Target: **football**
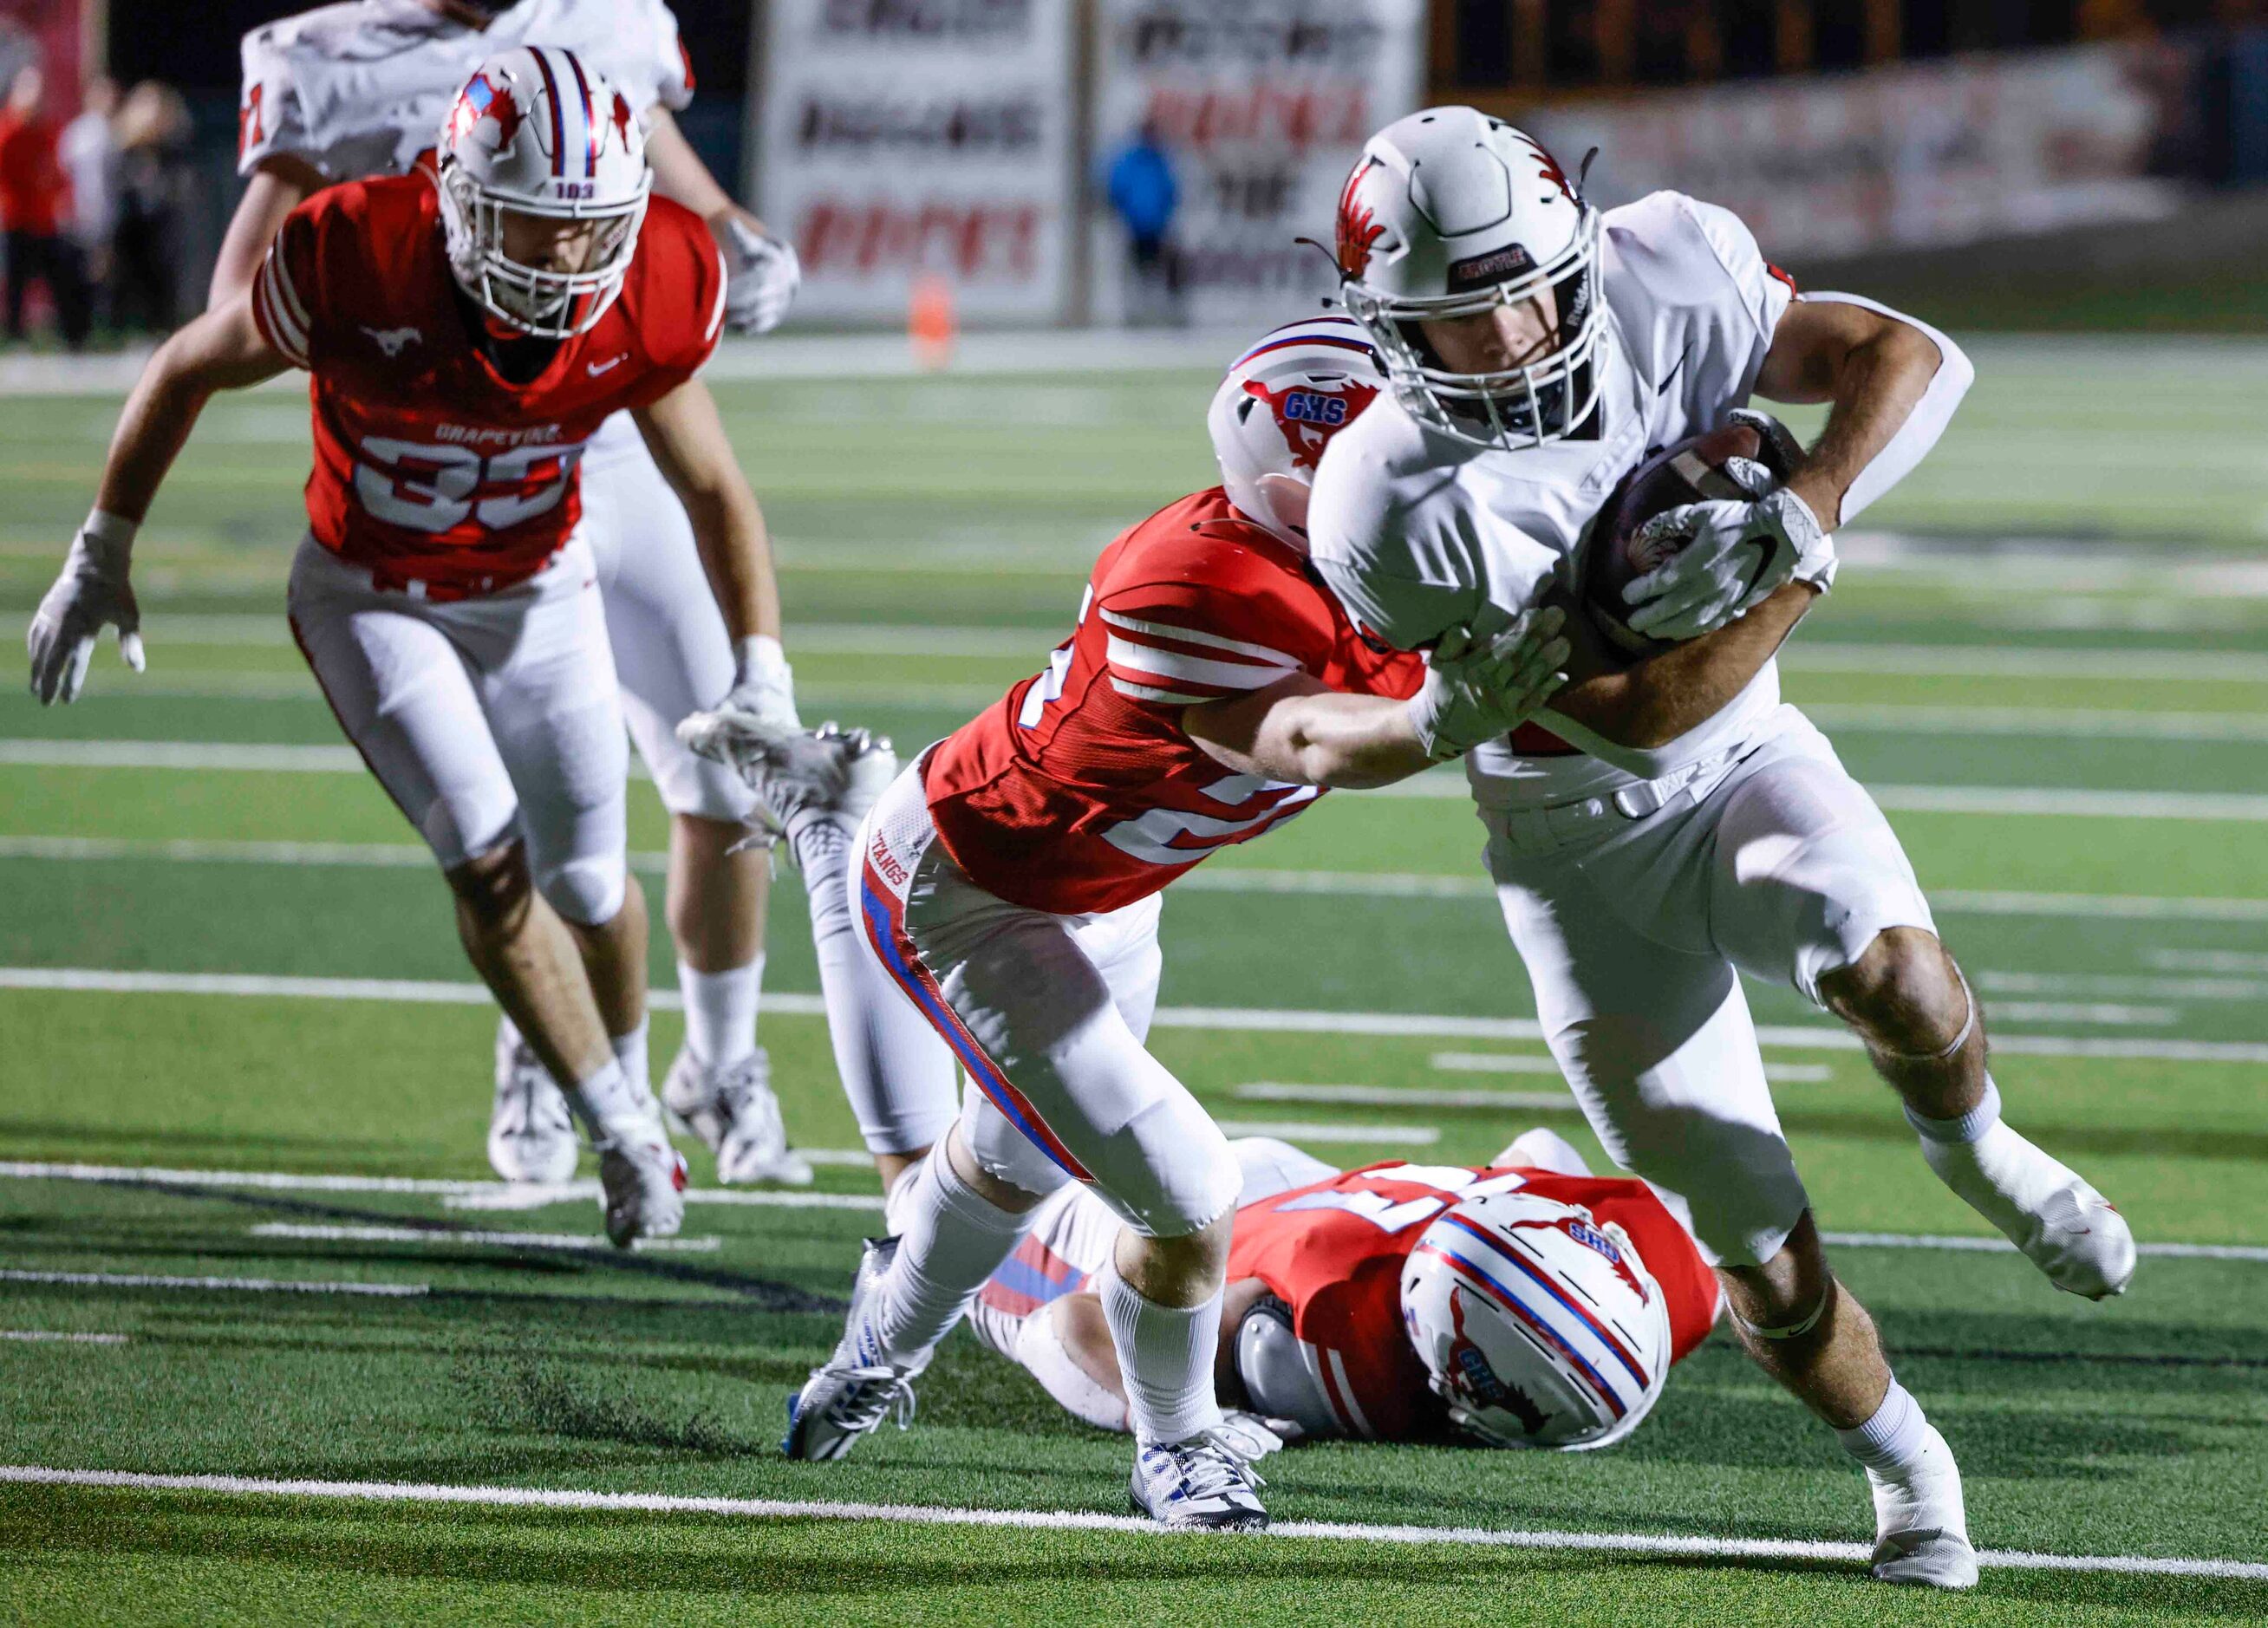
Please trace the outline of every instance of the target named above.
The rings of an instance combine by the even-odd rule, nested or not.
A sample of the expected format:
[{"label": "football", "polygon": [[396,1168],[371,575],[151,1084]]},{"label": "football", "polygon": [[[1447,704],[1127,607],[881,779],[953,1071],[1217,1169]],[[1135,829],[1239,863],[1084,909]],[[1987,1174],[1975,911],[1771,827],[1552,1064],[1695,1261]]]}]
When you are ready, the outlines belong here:
[{"label": "football", "polygon": [[1584,543],[1583,598],[1593,623],[1618,652],[1635,658],[1657,653],[1668,645],[1628,628],[1624,592],[1629,583],[1663,564],[1683,546],[1685,539],[1671,538],[1639,542],[1638,534],[1646,521],[1673,508],[1705,500],[1742,500],[1751,497],[1724,470],[1728,460],[1744,458],[1764,465],[1777,483],[1784,483],[1793,472],[1782,449],[1794,443],[1763,433],[1748,424],[1730,423],[1655,452],[1622,479],[1600,511]]}]

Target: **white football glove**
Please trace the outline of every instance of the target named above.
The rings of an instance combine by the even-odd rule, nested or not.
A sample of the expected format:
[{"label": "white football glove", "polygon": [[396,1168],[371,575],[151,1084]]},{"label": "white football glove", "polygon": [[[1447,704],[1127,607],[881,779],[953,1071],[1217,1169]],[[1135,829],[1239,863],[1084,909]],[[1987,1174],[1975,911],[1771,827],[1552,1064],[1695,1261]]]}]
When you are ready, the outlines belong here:
[{"label": "white football glove", "polygon": [[1523,611],[1501,632],[1480,638],[1468,627],[1451,628],[1427,655],[1427,674],[1419,694],[1406,704],[1420,744],[1435,762],[1450,759],[1514,728],[1532,716],[1567,679],[1561,667],[1570,655],[1570,645],[1559,636],[1565,615],[1557,607]]},{"label": "white football glove", "polygon": [[1673,644],[1697,637],[1738,619],[1787,582],[1799,579],[1825,590],[1831,585],[1837,565],[1831,539],[1804,500],[1785,488],[1774,488],[1772,474],[1763,464],[1735,458],[1726,462],[1725,472],[1753,497],[1749,500],[1722,499],[1678,506],[1655,517],[1640,528],[1635,540],[1640,546],[1682,535],[1690,540],[1670,560],[1625,586],[1624,603],[1636,608],[1627,621],[1631,631]]},{"label": "white football glove", "polygon": [[728,278],[725,297],[725,328],[734,335],[759,335],[770,331],[783,320],[800,286],[800,261],[792,244],[760,232],[736,216],[727,216],[722,228],[720,240],[727,265]]},{"label": "white football glove", "polygon": [[792,690],[792,674],[778,639],[760,634],[740,641],[733,686],[716,710],[738,716],[745,725],[783,739],[803,733]]},{"label": "white football glove", "polygon": [[41,601],[26,633],[31,691],[42,704],[70,703],[80,693],[100,630],[108,624],[118,627],[120,653],[128,667],[137,673],[145,669],[145,659],[139,631],[138,608],[129,580],[129,554],[136,526],[116,516],[93,514],[75,538],[60,574]]},{"label": "white football glove", "polygon": [[1270,1455],[1300,1440],[1304,1433],[1295,1421],[1270,1418],[1243,1410],[1223,1410],[1218,1433],[1238,1456],[1248,1462]]}]

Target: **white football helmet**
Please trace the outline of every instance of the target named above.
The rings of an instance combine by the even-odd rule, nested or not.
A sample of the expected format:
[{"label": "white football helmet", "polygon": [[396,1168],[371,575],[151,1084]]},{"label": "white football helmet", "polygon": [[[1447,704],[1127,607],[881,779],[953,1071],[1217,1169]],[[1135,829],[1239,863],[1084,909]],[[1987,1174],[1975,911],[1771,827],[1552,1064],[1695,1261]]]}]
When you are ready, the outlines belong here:
[{"label": "white football helmet", "polygon": [[[466,293],[501,322],[532,336],[563,340],[589,330],[618,296],[635,251],[652,185],[642,128],[626,97],[571,50],[524,46],[488,59],[462,87],[443,124],[438,157],[439,195],[451,269]],[[596,240],[582,270],[564,272],[523,264],[505,254],[505,219],[514,215],[598,223]]]},{"label": "white football helmet", "polygon": [[1596,1222],[1587,1210],[1516,1190],[1469,1198],[1431,1222],[1409,1258],[1400,1288],[1405,1326],[1454,1423],[1491,1446],[1587,1449],[1610,1445],[1633,1431],[1660,1396],[1672,1353],[1666,1299],[1622,1227]]},{"label": "white football helmet", "polygon": [[[1470,107],[1444,106],[1405,116],[1371,138],[1345,183],[1337,214],[1336,254],[1344,304],[1378,346],[1399,400],[1419,421],[1470,445],[1513,450],[1564,438],[1582,425],[1597,402],[1599,370],[1594,364],[1605,319],[1598,276],[1601,219],[1552,156],[1526,133]],[[1557,343],[1546,355],[1501,372],[1466,373],[1448,370],[1421,333],[1419,322],[1472,316],[1548,294],[1557,302]]]},{"label": "white football helmet", "polygon": [[1310,489],[1321,459],[1330,439],[1370,405],[1389,381],[1360,325],[1345,316],[1323,315],[1285,325],[1268,333],[1233,365],[1210,405],[1208,426],[1229,501],[1239,512],[1303,554],[1307,551],[1307,514]]}]

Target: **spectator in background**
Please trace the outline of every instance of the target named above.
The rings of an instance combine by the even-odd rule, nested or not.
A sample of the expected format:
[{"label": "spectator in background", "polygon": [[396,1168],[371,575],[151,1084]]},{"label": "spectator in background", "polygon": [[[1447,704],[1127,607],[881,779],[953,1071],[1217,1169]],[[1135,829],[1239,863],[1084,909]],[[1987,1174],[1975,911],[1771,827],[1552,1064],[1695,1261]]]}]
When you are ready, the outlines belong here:
[{"label": "spectator in background", "polygon": [[114,238],[117,225],[122,160],[113,123],[119,99],[117,85],[99,75],[86,84],[80,113],[64,126],[59,142],[59,159],[69,179],[73,205],[69,233],[77,246],[90,291],[90,304],[98,313],[108,310],[106,291],[110,282]]},{"label": "spectator in background", "polygon": [[40,70],[33,64],[18,70],[0,113],[0,225],[4,225],[7,267],[5,313],[7,338],[18,343],[26,338],[25,311],[27,291],[35,278],[45,284],[67,344],[75,350],[85,345],[91,320],[76,245],[62,232],[70,206],[69,182],[57,158],[57,129],[43,114],[44,80]]},{"label": "spectator in background", "polygon": [[140,326],[162,335],[176,326],[180,307],[180,237],[192,175],[188,153],[192,127],[185,101],[173,87],[146,80],[132,87],[122,102],[115,124],[122,158],[118,224],[114,238],[113,310],[119,327]]},{"label": "spectator in background", "polygon": [[1109,161],[1105,180],[1106,196],[1127,232],[1130,272],[1126,315],[1130,325],[1177,324],[1183,320],[1180,260],[1170,233],[1178,203],[1178,191],[1172,166],[1155,121],[1145,121],[1132,139]]}]

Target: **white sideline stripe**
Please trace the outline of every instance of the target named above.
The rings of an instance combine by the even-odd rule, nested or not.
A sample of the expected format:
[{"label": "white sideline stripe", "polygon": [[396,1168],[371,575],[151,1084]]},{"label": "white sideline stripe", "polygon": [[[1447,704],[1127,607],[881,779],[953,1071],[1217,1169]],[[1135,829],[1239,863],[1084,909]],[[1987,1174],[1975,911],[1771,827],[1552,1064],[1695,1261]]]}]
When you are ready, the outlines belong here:
[{"label": "white sideline stripe", "polygon": [[[1555,1059],[1546,1056],[1445,1051],[1434,1053],[1430,1059],[1431,1066],[1440,1071],[1456,1072],[1498,1072],[1547,1075],[1557,1079],[1562,1073]],[[1764,1070],[1767,1079],[1776,1083],[1820,1083],[1832,1079],[1834,1072],[1829,1064],[1768,1064]]]},{"label": "white sideline stripe", "polygon": [[391,1284],[350,1281],[290,1280],[143,1274],[55,1271],[0,1268],[0,1281],[95,1287],[149,1288],[197,1291],[332,1294],[387,1298],[415,1298],[430,1294],[431,1285],[423,1283]]},{"label": "white sideline stripe", "polygon": [[1429,1146],[1438,1143],[1443,1134],[1438,1127],[1395,1124],[1360,1124],[1308,1122],[1245,1121],[1224,1119],[1217,1122],[1220,1131],[1230,1137],[1268,1137],[1300,1143]]},{"label": "white sideline stripe", "polygon": [[[176,839],[158,840],[39,836],[0,836],[0,859],[269,864],[282,866],[424,869],[431,865],[430,851],[417,844]],[[2141,895],[2071,895],[2014,891],[1945,889],[1930,893],[1933,908],[1942,912],[1992,915],[2268,922],[2268,899]],[[1283,870],[1219,864],[1191,871],[1173,884],[1178,891],[1271,895],[1381,896],[1434,899],[1491,897],[1492,886],[1484,875]],[[659,873],[666,868],[666,854],[660,851],[632,851],[632,868]],[[2268,971],[2268,955],[2245,969]]]},{"label": "white sideline stripe", "polygon": [[[1837,1247],[1939,1250],[1984,1253],[2015,1253],[2015,1246],[2005,1239],[1960,1235],[1933,1235],[1860,1232],[1822,1232],[1823,1241]],[[2268,1247],[2173,1242],[2144,1241],[2136,1246],[2139,1254],[2151,1256],[2268,1263]]]},{"label": "white sideline stripe", "polygon": [[[176,1185],[291,1190],[438,1195],[449,1208],[459,1197],[494,1193],[535,1194],[548,1202],[596,1197],[599,1184],[591,1180],[554,1186],[397,1177],[19,1162],[0,1162],[0,1178],[52,1179],[102,1183],[146,1182]],[[782,1193],[736,1190],[692,1189],[685,1195],[688,1203],[764,1205],[784,1201],[786,1207],[822,1207],[880,1211],[880,1195]],[[2013,1251],[2014,1246],[1999,1238],[1852,1232],[1822,1234],[1842,1247],[1875,1247],[1974,1252]],[[2146,1241],[2137,1245],[2141,1255],[2268,1263],[2268,1246]],[[157,1282],[233,1286],[265,1280],[180,1278],[150,1279],[101,1274],[13,1273],[24,1280],[115,1283]],[[426,1293],[426,1285],[376,1285],[377,1293]],[[349,1284],[342,1292],[362,1292],[365,1285]],[[320,1282],[313,1287],[328,1292],[335,1285]],[[420,1232],[419,1237],[461,1235]]]},{"label": "white sideline stripe", "polygon": [[1575,1111],[1578,1106],[1569,1092],[1559,1093],[1388,1087],[1361,1085],[1307,1084],[1259,1080],[1233,1087],[1229,1094],[1239,1101],[1418,1108],[1493,1108],[1520,1109]]},{"label": "white sideline stripe", "polygon": [[2249,713],[2034,707],[1906,706],[1862,704],[1807,704],[1801,709],[1819,726],[1842,731],[1920,735],[2004,735],[2083,739],[2121,738],[2218,742],[2268,740],[2268,718]]},{"label": "white sideline stripe", "polygon": [[128,1343],[129,1337],[122,1334],[15,1330],[0,1330],[0,1341],[25,1343],[60,1343],[105,1345],[120,1345]]},{"label": "white sideline stripe", "polygon": [[[2058,787],[1870,785],[1865,787],[1878,807],[1889,813],[1955,813],[1987,815],[2036,817],[2128,818],[2213,822],[2268,822],[2268,794],[2157,792]],[[1349,793],[1354,797],[1435,800],[1466,799],[1470,792],[1463,777],[1432,770],[1386,787]]]},{"label": "white sideline stripe", "polygon": [[[480,983],[247,975],[111,971],[103,969],[0,967],[0,990],[317,998],[486,1006],[492,998]],[[1358,1035],[1381,1037],[1538,1042],[1545,1038],[1536,1020],[1434,1014],[1163,1006],[1152,1017],[1155,1028],[1234,1032]],[[2003,1033],[1993,1035],[1994,1050],[2010,1055],[2169,1062],[2268,1064],[2268,1043]],[[1855,1052],[1860,1041],[1845,1030],[1821,1026],[1764,1026],[1756,1031],[1764,1047]],[[764,996],[764,1009],[776,1015],[824,1016],[824,1002],[817,994],[784,991]],[[682,1002],[675,991],[654,990],[648,1002],[656,1010],[679,1010]]]},{"label": "white sideline stripe", "polygon": [[[429,1243],[436,1241],[506,1249],[573,1250],[612,1250],[615,1247],[603,1237],[589,1234],[468,1230],[428,1227],[314,1225],[276,1222],[258,1224],[247,1229],[253,1237],[320,1241]],[[711,1253],[721,1249],[721,1238],[713,1235],[637,1240],[633,1248],[639,1252]]]},{"label": "white sideline stripe", "polygon": [[[0,1483],[401,1503],[696,1514],[762,1520],[879,1521],[908,1524],[1156,1534],[1158,1528],[1146,1518],[1080,1511],[1005,1510],[894,1504],[744,1499],[525,1487],[254,1477],[222,1475],[167,1475],[20,1465],[0,1467]],[[1282,1521],[1249,1541],[1345,1541],[1725,1558],[1789,1559],[1863,1563],[1872,1546],[1821,1540],[1719,1538],[1685,1535]],[[1988,1549],[1978,1551],[1979,1565],[1994,1568],[2268,1580],[2268,1563],[2168,1557],[2059,1554]]]}]

